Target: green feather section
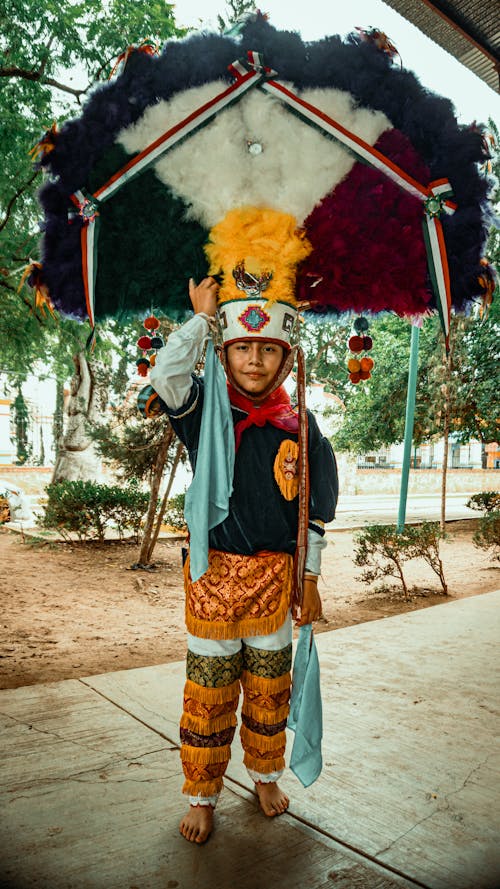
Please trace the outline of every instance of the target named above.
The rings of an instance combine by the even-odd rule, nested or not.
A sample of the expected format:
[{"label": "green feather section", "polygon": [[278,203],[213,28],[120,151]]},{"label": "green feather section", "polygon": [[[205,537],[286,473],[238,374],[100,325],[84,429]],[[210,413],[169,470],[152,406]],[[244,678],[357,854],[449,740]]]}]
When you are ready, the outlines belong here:
[{"label": "green feather section", "polygon": [[[95,314],[97,320],[107,317],[122,318],[127,315],[153,311],[163,313],[173,320],[184,320],[189,310],[188,283],[190,276],[198,281],[207,275],[208,266],[203,248],[208,236],[207,230],[194,221],[186,219],[187,205],[159,180],[150,168],[126,184],[100,206],[100,227],[97,251],[98,263],[96,283]],[[93,193],[127,162],[129,157],[120,146],[115,145],[93,169],[86,190]]]}]

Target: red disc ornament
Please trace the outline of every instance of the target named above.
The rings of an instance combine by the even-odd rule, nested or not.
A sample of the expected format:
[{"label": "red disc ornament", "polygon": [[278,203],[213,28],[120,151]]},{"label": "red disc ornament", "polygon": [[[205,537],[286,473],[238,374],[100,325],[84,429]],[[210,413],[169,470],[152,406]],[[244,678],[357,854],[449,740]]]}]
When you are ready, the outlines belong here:
[{"label": "red disc ornament", "polygon": [[358,353],[364,350],[365,346],[364,345],[364,339],[371,339],[368,337],[361,337],[356,335],[351,337],[350,338],[348,344],[349,350],[355,353]]},{"label": "red disc ornament", "polygon": [[368,351],[372,349],[373,343],[373,339],[369,336],[363,336],[362,338],[363,344],[362,348],[364,351]]},{"label": "red disc ornament", "polygon": [[137,344],[140,349],[145,350],[149,350],[151,347],[151,339],[149,336],[143,335],[137,340]]},{"label": "red disc ornament", "polygon": [[143,325],[145,329],[149,331],[153,331],[157,330],[160,326],[160,322],[153,314],[144,320]]},{"label": "red disc ornament", "polygon": [[374,365],[374,362],[372,358],[366,356],[361,359],[360,364],[360,370],[363,371],[368,371],[368,372],[372,370]]},{"label": "red disc ornament", "polygon": [[360,372],[356,372],[354,373],[350,373],[349,376],[350,380],[353,384],[357,384],[360,382],[361,378]]}]

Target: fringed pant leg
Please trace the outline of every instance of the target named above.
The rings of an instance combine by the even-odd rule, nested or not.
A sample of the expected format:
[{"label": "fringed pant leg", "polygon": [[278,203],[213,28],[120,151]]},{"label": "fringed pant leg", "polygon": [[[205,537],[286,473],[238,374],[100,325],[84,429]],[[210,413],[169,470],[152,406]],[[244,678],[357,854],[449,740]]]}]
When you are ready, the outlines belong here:
[{"label": "fringed pant leg", "polygon": [[[180,726],[182,764],[185,778],[183,793],[189,795],[191,805],[215,805],[223,785],[223,779],[230,757],[230,747],[235,731],[242,665],[242,650],[233,650],[242,645],[240,640],[228,640],[221,643],[189,636],[186,671],[187,678],[184,693],[184,706]],[[214,652],[214,654],[197,654],[197,650]],[[233,649],[230,655],[223,652]]]},{"label": "fringed pant leg", "polygon": [[251,637],[243,640],[243,671],[241,680],[244,694],[241,718],[242,722],[240,733],[244,754],[244,763],[252,780],[266,783],[278,780],[285,766],[286,724],[289,711],[292,655],[292,627],[291,616],[276,633],[260,637]]}]

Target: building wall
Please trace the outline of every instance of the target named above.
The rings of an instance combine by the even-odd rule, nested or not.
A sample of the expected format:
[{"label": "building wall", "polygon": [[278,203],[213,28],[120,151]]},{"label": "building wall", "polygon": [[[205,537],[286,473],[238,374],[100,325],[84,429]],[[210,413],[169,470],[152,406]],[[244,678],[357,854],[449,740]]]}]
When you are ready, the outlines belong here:
[{"label": "building wall", "polygon": [[10,464],[15,460],[16,450],[10,438],[11,434],[11,416],[10,407],[12,399],[8,397],[0,397],[0,465]]}]

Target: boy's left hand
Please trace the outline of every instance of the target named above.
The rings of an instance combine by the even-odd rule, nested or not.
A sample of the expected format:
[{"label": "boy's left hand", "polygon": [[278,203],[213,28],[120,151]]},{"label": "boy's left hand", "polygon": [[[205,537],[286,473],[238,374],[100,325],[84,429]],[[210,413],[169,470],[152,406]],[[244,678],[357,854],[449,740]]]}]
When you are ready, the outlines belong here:
[{"label": "boy's left hand", "polygon": [[317,587],[317,578],[309,577],[304,577],[303,590],[303,599],[300,611],[300,618],[296,620],[295,625],[298,627],[309,624],[319,619],[322,615],[322,605],[320,596]]}]

